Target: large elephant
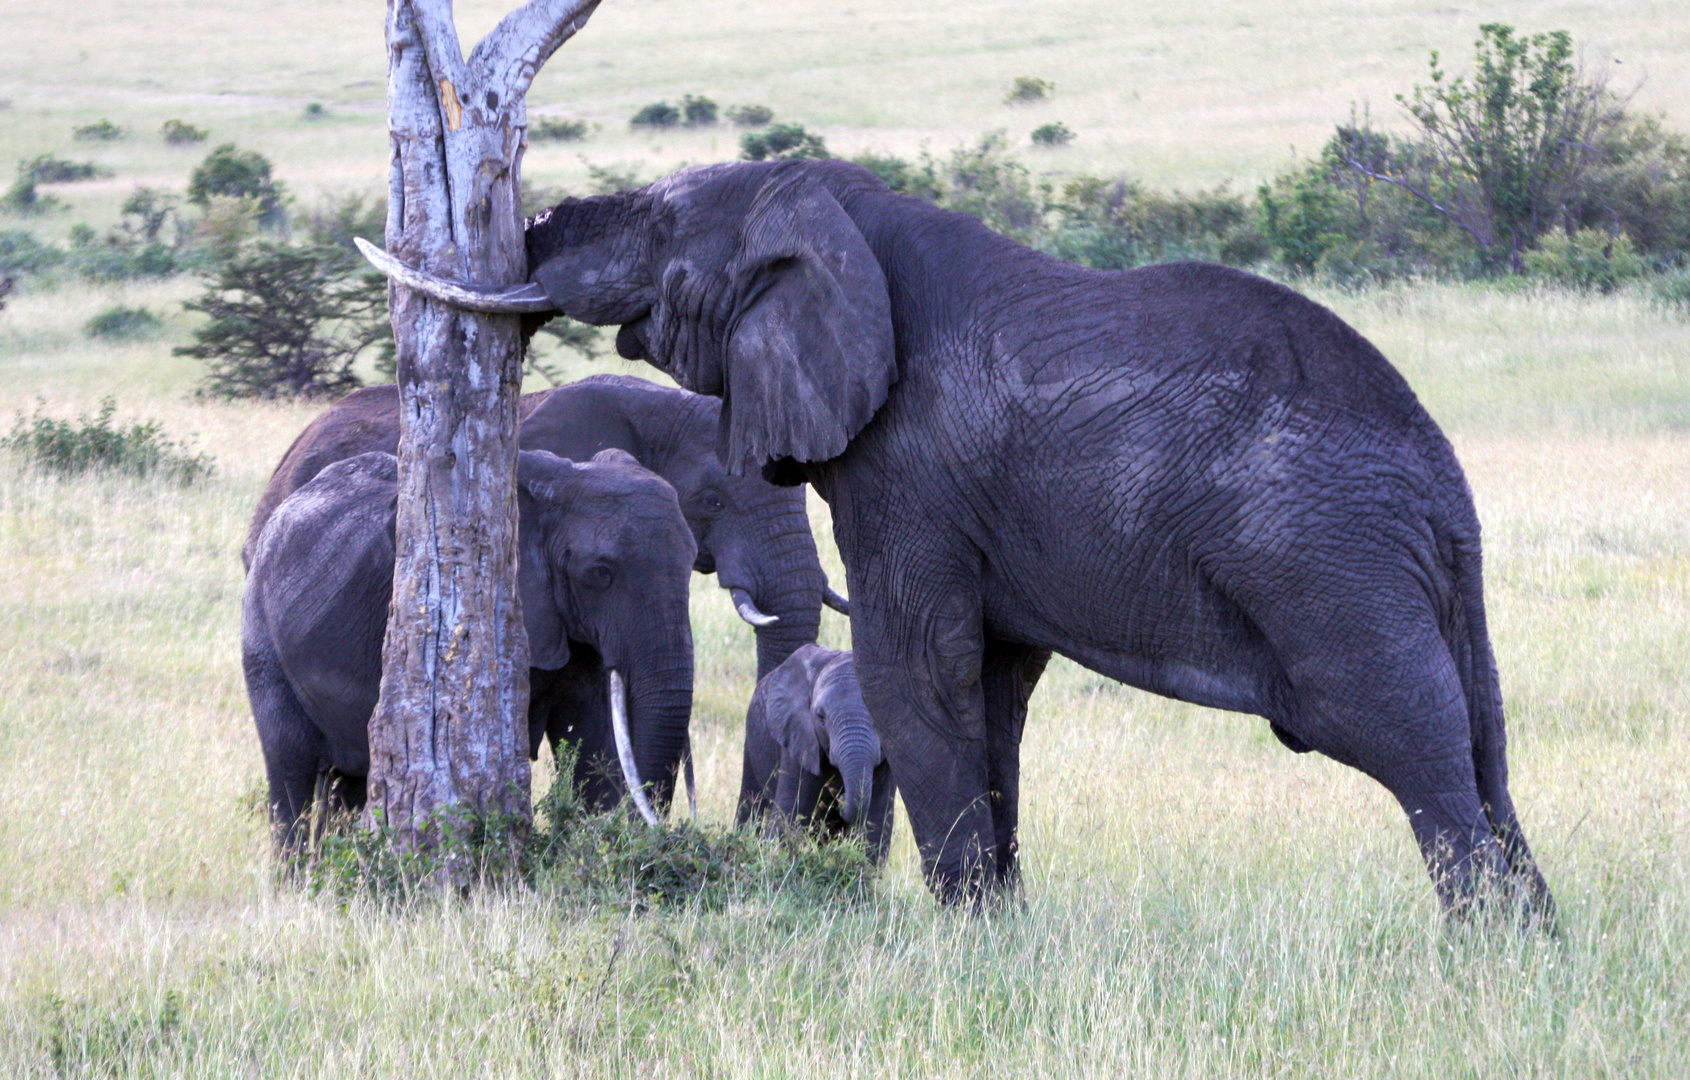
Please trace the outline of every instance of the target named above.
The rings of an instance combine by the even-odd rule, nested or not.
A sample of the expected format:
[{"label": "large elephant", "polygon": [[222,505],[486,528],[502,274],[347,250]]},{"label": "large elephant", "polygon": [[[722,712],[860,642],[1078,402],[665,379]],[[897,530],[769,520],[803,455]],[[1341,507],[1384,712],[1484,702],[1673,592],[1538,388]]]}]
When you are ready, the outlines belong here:
[{"label": "large elephant", "polygon": [[747,710],[741,787],[735,821],[742,825],[776,815],[823,836],[860,835],[873,862],[883,862],[894,822],[894,787],[887,762],[859,686],[851,653],[806,644],[758,683]]},{"label": "large elephant", "polygon": [[1485,622],[1478,518],[1450,444],[1385,357],[1333,314],[1287,288],[1219,265],[1177,264],[1106,273],[1068,264],[994,234],[973,218],[894,193],[864,169],[842,162],[782,162],[691,167],[637,192],[566,201],[529,222],[529,283],[479,291],[417,274],[370,250],[400,282],[484,311],[558,311],[593,324],[620,324],[618,351],[647,359],[693,391],[722,397],[723,462],[785,483],[807,479],[830,505],[853,599],[851,620],[859,678],[904,798],[930,885],[945,899],[1015,879],[1019,748],[1028,699],[1052,651],[1134,686],[1194,703],[1261,715],[1291,750],[1318,750],[1379,780],[1403,806],[1445,907],[1462,907],[1480,878],[1493,874],[1543,910],[1551,904],[1508,795],[1501,693]]},{"label": "large elephant", "polygon": [[[578,780],[593,806],[613,805],[624,793],[666,804],[686,745],[692,698],[693,660],[688,598],[695,544],[671,487],[618,449],[578,464],[545,452],[522,452],[517,467],[520,556],[518,586],[532,669],[551,682],[550,692],[536,688],[529,713],[531,753],[546,736],[578,747]],[[379,693],[382,647],[392,589],[398,464],[393,455],[372,451],[332,464],[275,508],[253,546],[243,605],[243,660],[248,692],[266,761],[272,818],[281,840],[292,842],[322,775],[338,773],[345,805],[361,806],[369,763],[367,727]],[[558,705],[560,693],[596,691],[578,712]],[[620,698],[605,700],[602,667],[619,674]],[[619,753],[624,738],[632,754]]]},{"label": "large elephant", "polygon": [[[801,490],[771,485],[758,476],[730,476],[715,454],[720,401],[628,376],[598,375],[560,387],[522,396],[520,446],[582,461],[605,448],[623,449],[674,487],[698,546],[697,571],[716,574],[721,587],[729,590],[742,617],[755,627],[760,679],[801,645],[816,641],[822,604],[847,611],[846,601],[829,587],[819,563]],[[356,390],[324,411],[298,436],[272,474],[251,521],[242,557],[250,565],[256,541],[274,507],[331,463],[368,451],[398,452],[400,398],[392,384]]]}]

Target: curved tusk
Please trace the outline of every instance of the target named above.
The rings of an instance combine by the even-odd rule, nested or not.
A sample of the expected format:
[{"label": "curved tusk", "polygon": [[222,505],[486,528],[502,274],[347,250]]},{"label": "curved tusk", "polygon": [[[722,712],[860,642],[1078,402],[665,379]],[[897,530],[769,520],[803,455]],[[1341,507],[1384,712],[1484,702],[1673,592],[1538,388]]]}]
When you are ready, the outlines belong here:
[{"label": "curved tusk", "polygon": [[353,238],[357,248],[369,262],[399,284],[461,309],[494,314],[554,313],[557,309],[546,295],[542,287],[533,282],[499,288],[486,288],[449,281],[410,267],[362,238]]},{"label": "curved tusk", "polygon": [[842,615],[849,617],[850,611],[848,599],[834,590],[831,584],[824,584],[823,600],[824,604]]},{"label": "curved tusk", "polygon": [[684,770],[684,777],[687,790],[689,819],[697,820],[697,804],[692,749],[689,735],[685,749],[683,760]]},{"label": "curved tusk", "polygon": [[779,622],[779,617],[764,614],[758,609],[745,589],[734,587],[729,590],[738,612],[742,619],[754,627],[761,628],[773,625]]},{"label": "curved tusk", "polygon": [[609,675],[609,690],[611,714],[614,736],[624,779],[635,806],[650,827],[659,827],[659,821],[646,795],[636,767],[628,724],[625,685],[619,671],[612,669]]}]

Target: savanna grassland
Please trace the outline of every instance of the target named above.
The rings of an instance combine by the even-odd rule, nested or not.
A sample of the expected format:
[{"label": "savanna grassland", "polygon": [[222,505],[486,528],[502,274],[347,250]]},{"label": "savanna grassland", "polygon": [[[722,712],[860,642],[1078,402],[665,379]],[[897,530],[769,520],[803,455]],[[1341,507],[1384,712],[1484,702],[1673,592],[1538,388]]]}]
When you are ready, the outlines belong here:
[{"label": "savanna grassland", "polygon": [[[817,907],[776,899],[630,915],[516,888],[400,908],[314,897],[277,881],[267,853],[262,768],[238,665],[239,543],[268,470],[320,404],[222,404],[193,397],[200,366],[170,352],[189,338],[191,278],[144,284],[61,283],[10,297],[0,316],[0,428],[17,412],[92,413],[103,395],[215,458],[215,474],[190,486],[104,474],[58,479],[0,455],[0,1074],[196,1076],[1392,1076],[1690,1076],[1690,318],[1637,290],[1608,295],[1425,282],[1349,292],[1307,284],[1397,363],[1457,445],[1485,523],[1490,617],[1508,707],[1513,794],[1562,910],[1559,937],[1444,926],[1400,811],[1378,785],[1323,758],[1287,753],[1261,720],[1186,706],[1129,690],[1058,661],[1034,698],[1024,749],[1022,897],[987,918],[938,911],[924,892],[906,830],[870,900]],[[591,164],[660,175],[679,164],[734,156],[733,129],[632,134],[625,120],[640,104],[690,93],[761,105],[825,134],[833,150],[937,151],[1004,127],[1037,171],[1131,173],[1162,185],[1254,184],[1321,139],[1357,100],[1389,116],[1391,94],[1421,76],[1428,47],[1461,55],[1481,20],[1572,30],[1591,58],[1649,76],[1636,101],[1690,127],[1690,16],[1673,4],[1507,3],[1470,10],[1389,3],[926,5],[609,0],[535,85],[536,110],[601,125],[584,142],[536,146],[527,167],[541,184],[578,185]],[[179,188],[204,149],[164,147],[157,127],[175,116],[268,155],[296,197],[383,186],[380,5],[174,2],[148,5],[15,3],[0,13],[0,164],[49,152],[108,165],[112,179],[47,187],[67,208],[28,225],[56,236],[82,221],[104,228],[135,183]],[[754,662],[750,634],[711,579],[695,579],[696,742],[703,817],[730,821]],[[162,329],[124,344],[90,340],[84,323],[115,303],[167,314]],[[1022,109],[1001,104],[1008,80],[1024,73],[1056,82],[1052,100]],[[1080,134],[1069,150],[1033,153],[1025,130],[1058,118]],[[72,143],[70,129],[105,116],[132,132],[114,143]],[[818,542],[833,580],[843,580],[822,504],[811,498]],[[503,1],[462,6],[466,38],[492,25]],[[847,645],[844,621],[825,614],[824,642]],[[610,359],[569,371],[650,370]]]}]

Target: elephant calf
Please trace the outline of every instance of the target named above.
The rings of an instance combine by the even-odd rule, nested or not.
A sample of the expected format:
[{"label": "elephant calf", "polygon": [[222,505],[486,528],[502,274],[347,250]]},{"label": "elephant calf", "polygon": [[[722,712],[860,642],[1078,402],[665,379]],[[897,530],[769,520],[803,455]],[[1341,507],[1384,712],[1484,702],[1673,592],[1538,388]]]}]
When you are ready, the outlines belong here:
[{"label": "elephant calf", "polygon": [[739,824],[767,817],[772,812],[825,836],[838,836],[854,828],[863,838],[870,857],[877,864],[884,860],[894,818],[894,784],[858,683],[852,653],[805,644],[760,681],[748,707],[741,792],[736,817]]},{"label": "elephant calf", "polygon": [[[578,747],[577,783],[594,806],[612,806],[626,792],[654,822],[641,777],[651,781],[653,800],[667,802],[686,742],[691,707],[693,662],[688,600],[695,544],[672,487],[619,450],[608,450],[581,464],[539,450],[520,453],[517,470],[520,560],[517,583],[531,663],[530,753],[537,753],[541,739],[568,740]],[[299,840],[298,826],[326,775],[339,774],[341,801],[351,809],[362,805],[369,764],[368,725],[379,694],[382,648],[392,590],[398,461],[388,453],[370,452],[332,464],[276,506],[256,542],[243,603],[243,659],[247,688],[266,762],[272,820],[285,847]],[[613,701],[605,687],[618,672],[623,690]]]}]

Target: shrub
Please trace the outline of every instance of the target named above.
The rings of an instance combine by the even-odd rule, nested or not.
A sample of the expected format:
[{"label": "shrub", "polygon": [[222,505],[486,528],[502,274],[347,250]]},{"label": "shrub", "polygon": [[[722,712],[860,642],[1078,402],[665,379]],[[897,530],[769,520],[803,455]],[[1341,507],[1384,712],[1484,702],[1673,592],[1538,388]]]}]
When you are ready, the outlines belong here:
[{"label": "shrub", "polygon": [[20,167],[19,176],[0,198],[0,210],[19,216],[32,216],[45,213],[62,206],[62,202],[53,196],[40,194],[37,190],[35,181],[24,175],[24,170]]},{"label": "shrub", "polygon": [[590,190],[595,194],[616,194],[637,189],[642,185],[639,176],[639,165],[635,163],[615,163],[608,165],[589,165],[587,170]]},{"label": "shrub", "polygon": [[1035,243],[1042,229],[1046,192],[1035,189],[1028,169],[1009,155],[1004,132],[985,134],[974,147],[960,147],[953,152],[943,174],[944,206],[974,215],[995,231],[1025,243]]},{"label": "shrub", "polygon": [[1061,122],[1053,122],[1034,129],[1030,137],[1034,145],[1053,148],[1069,145],[1076,135]]},{"label": "shrub", "polygon": [[31,419],[19,414],[15,426],[2,443],[8,449],[33,462],[38,468],[63,475],[75,475],[90,471],[111,471],[142,477],[156,474],[186,484],[212,473],[214,464],[208,455],[196,454],[164,437],[158,421],[138,421],[123,429],[112,424],[116,407],[113,398],[104,397],[98,413],[92,417],[80,413],[75,422],[44,417],[40,403]]},{"label": "shrub", "polygon": [[47,272],[59,265],[64,259],[64,253],[56,247],[41,243],[33,233],[24,229],[0,229],[0,277],[7,278]]},{"label": "shrub", "polygon": [[896,156],[865,153],[850,160],[872,172],[897,193],[916,196],[935,202],[941,201],[943,194],[935,162],[924,153],[918,164]]},{"label": "shrub", "polygon": [[231,142],[216,147],[190,174],[187,197],[192,204],[208,208],[212,198],[217,196],[251,201],[256,209],[258,219],[265,224],[276,224],[281,221],[285,196],[283,186],[272,178],[272,164],[257,151],[241,151]]},{"label": "shrub", "polygon": [[631,120],[630,125],[637,128],[642,127],[656,129],[671,128],[677,126],[681,120],[681,114],[679,110],[665,102],[656,102],[645,106],[638,110]]},{"label": "shrub", "polygon": [[70,266],[82,276],[97,280],[122,280],[140,277],[168,276],[181,270],[186,253],[189,232],[179,217],[175,195],[156,189],[138,186],[123,203],[119,221],[102,240],[86,224],[73,228]]},{"label": "shrub", "polygon": [[773,120],[773,111],[765,106],[752,104],[730,107],[726,112],[727,119],[737,127],[746,128],[755,128],[767,125]]},{"label": "shrub", "polygon": [[343,253],[317,246],[296,247],[270,242],[258,244],[218,266],[206,291],[183,307],[207,315],[209,321],[194,331],[195,343],[173,351],[205,361],[208,368],[200,394],[226,399],[324,396],[346,392],[361,384],[351,367],[361,352],[388,332],[383,289],[381,310],[375,310],[370,290],[345,274]]},{"label": "shrub", "polygon": [[315,121],[327,119],[329,114],[325,106],[318,102],[310,102],[304,108],[302,116],[305,121]]},{"label": "shrub", "polygon": [[172,146],[190,145],[202,142],[209,137],[207,131],[179,119],[170,119],[165,121],[161,128],[161,135],[165,143]]},{"label": "shrub", "polygon": [[824,159],[830,157],[821,136],[807,132],[800,124],[774,124],[765,131],[748,133],[741,138],[741,159],[748,160]]},{"label": "shrub", "polygon": [[1681,314],[1690,315],[1690,270],[1679,269],[1655,277],[1649,284],[1649,293],[1656,302]]},{"label": "shrub", "polygon": [[705,97],[688,94],[683,97],[681,109],[684,124],[688,127],[714,126],[718,121],[718,105],[712,100]]},{"label": "shrub", "polygon": [[73,131],[73,137],[79,141],[112,141],[122,138],[125,134],[125,130],[114,124],[108,119],[103,118],[96,122],[77,127]]},{"label": "shrub", "polygon": [[587,123],[582,120],[571,120],[547,117],[539,117],[530,125],[529,133],[531,140],[546,141],[581,141],[586,137]]},{"label": "shrub", "polygon": [[75,182],[100,178],[111,175],[111,171],[91,162],[73,162],[48,154],[20,164],[19,169],[20,178],[24,178],[34,184],[61,183]]},{"label": "shrub", "polygon": [[1571,288],[1607,293],[1623,283],[1641,276],[1644,272],[1644,264],[1626,234],[1611,235],[1595,229],[1585,228],[1572,233],[1557,231],[1543,236],[1533,250],[1526,253],[1524,261],[1527,272]]},{"label": "shrub", "polygon": [[1243,199],[1221,187],[1194,194],[1151,192],[1131,180],[1081,177],[1069,183],[1054,208],[1059,221],[1048,244],[1054,254],[1098,269],[1123,269],[1141,265],[1187,259],[1249,266],[1267,257],[1269,246],[1255,227],[1254,215]]},{"label": "shrub", "polygon": [[384,241],[387,215],[387,199],[364,191],[325,195],[311,210],[296,217],[294,226],[303,233],[310,244],[327,252],[339,252],[346,270],[371,269],[353,244],[354,238],[361,237],[379,244]]},{"label": "shrub", "polygon": [[1667,131],[1658,117],[1625,118],[1616,126],[1604,150],[1602,163],[1592,170],[1581,191],[1573,198],[1567,224],[1572,228],[1589,227],[1626,234],[1658,269],[1682,265],[1690,258],[1690,141],[1681,133]]},{"label": "shrub", "polygon": [[91,338],[114,340],[123,340],[148,337],[162,327],[162,322],[156,315],[144,308],[132,308],[118,305],[107,308],[93,317],[85,324],[84,333]]},{"label": "shrub", "polygon": [[1043,100],[1055,90],[1054,84],[1043,79],[1029,76],[1019,76],[1014,79],[1004,100],[1006,104],[1025,104]]}]

